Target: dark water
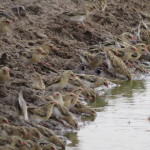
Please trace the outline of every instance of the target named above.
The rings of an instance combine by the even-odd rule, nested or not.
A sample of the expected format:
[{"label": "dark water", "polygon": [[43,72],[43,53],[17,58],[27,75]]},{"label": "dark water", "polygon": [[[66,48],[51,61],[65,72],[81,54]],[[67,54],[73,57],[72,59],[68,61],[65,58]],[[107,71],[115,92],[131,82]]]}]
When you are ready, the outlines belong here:
[{"label": "dark water", "polygon": [[81,127],[80,131],[70,133],[70,132],[64,134],[70,139],[71,143],[68,145],[67,150],[150,150],[150,123],[147,118],[150,116],[150,79],[145,79],[147,80],[133,81],[130,82],[126,81],[119,86],[113,88],[108,90],[102,95],[98,97],[97,101],[90,105],[97,110],[97,118],[83,118],[86,125]]}]

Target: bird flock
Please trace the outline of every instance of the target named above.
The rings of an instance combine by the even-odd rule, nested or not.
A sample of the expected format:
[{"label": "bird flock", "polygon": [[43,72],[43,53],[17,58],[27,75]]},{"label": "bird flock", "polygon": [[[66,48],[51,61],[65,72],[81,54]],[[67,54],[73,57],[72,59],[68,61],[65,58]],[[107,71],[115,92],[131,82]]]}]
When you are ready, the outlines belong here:
[{"label": "bird flock", "polygon": [[[80,59],[78,66],[76,66],[74,70],[66,70],[58,73],[50,78],[43,79],[42,75],[34,70],[34,65],[43,64],[49,66],[49,64],[42,61],[47,57],[51,57],[49,51],[58,49],[53,44],[45,42],[43,45],[22,51],[19,51],[20,61],[25,68],[32,71],[32,82],[30,87],[36,96],[43,100],[43,104],[38,106],[30,105],[33,103],[27,101],[24,95],[26,88],[22,87],[17,91],[17,95],[13,101],[13,107],[15,110],[16,118],[18,118],[25,121],[27,125],[11,125],[5,115],[0,115],[0,150],[48,150],[65,149],[66,143],[53,132],[50,128],[46,127],[44,123],[50,120],[50,124],[52,119],[67,128],[72,128],[77,129],[79,128],[77,116],[84,114],[91,116],[96,116],[96,112],[84,103],[88,101],[96,101],[97,93],[95,89],[101,86],[109,87],[109,84],[116,81],[113,79],[118,79],[117,81],[130,80],[134,78],[138,72],[147,73],[143,65],[139,60],[146,55],[149,55],[150,30],[146,22],[140,21],[138,28],[134,28],[134,33],[125,32],[117,37],[112,36],[111,40],[89,47],[88,51],[82,50],[77,50],[76,53]],[[76,23],[84,28],[87,28],[84,22],[91,14],[95,13],[99,9],[104,12],[107,7],[107,0],[94,0],[91,5],[85,5],[81,11],[69,12],[65,12],[62,14],[66,20]],[[11,71],[7,65],[0,68],[0,86],[6,89],[14,83],[11,80]],[[10,27],[12,22],[9,18],[2,13],[0,13],[0,38],[6,37]],[[23,6],[18,7],[20,8],[15,7],[12,9],[17,15],[26,14]]]}]

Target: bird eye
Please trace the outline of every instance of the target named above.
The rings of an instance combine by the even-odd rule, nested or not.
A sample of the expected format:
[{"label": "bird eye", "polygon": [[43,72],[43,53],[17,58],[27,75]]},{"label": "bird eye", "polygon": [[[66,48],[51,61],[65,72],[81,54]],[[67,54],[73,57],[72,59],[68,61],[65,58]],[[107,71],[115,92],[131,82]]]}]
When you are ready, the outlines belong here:
[{"label": "bird eye", "polygon": [[91,97],[94,99],[95,99],[95,96],[92,95]]},{"label": "bird eye", "polygon": [[37,133],[36,132],[36,137],[39,138],[40,138],[39,134]]}]

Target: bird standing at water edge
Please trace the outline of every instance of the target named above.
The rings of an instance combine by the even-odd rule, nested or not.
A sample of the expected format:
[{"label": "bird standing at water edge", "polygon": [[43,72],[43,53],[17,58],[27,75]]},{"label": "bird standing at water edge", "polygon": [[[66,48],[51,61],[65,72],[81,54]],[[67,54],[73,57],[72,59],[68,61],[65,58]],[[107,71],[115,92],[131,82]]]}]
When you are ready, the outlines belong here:
[{"label": "bird standing at water edge", "polygon": [[129,79],[127,80],[131,80],[132,78],[132,74],[131,73],[123,61],[112,53],[111,51],[106,51],[106,59],[108,66],[108,68],[113,70],[120,74],[121,74],[126,77]]},{"label": "bird standing at water edge", "polygon": [[53,110],[54,105],[58,103],[56,101],[52,101],[50,102],[49,102],[37,108],[28,108],[29,119],[34,122],[39,123],[47,120],[51,117]]},{"label": "bird standing at water edge", "polygon": [[104,86],[108,87],[108,83],[107,79],[92,75],[80,74],[76,75],[88,86],[92,88],[96,88],[102,85],[106,85]]}]

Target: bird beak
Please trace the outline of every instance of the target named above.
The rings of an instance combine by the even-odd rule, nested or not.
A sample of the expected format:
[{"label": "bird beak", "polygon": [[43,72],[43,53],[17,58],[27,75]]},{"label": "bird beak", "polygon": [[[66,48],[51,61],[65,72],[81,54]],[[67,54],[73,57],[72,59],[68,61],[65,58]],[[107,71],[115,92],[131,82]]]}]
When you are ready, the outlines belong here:
[{"label": "bird beak", "polygon": [[8,120],[6,120],[5,123],[8,124],[9,124]]},{"label": "bird beak", "polygon": [[49,53],[45,52],[42,48],[41,51],[42,56],[43,55],[47,55]]},{"label": "bird beak", "polygon": [[39,139],[40,139],[40,136],[35,136]]},{"label": "bird beak", "polygon": [[56,101],[52,102],[56,105],[59,103]]},{"label": "bird beak", "polygon": [[132,36],[130,40],[135,40],[134,36],[133,38]]},{"label": "bird beak", "polygon": [[52,50],[58,50],[60,49],[54,46],[52,46]]},{"label": "bird beak", "polygon": [[5,74],[9,73],[9,70],[4,69],[3,71]]},{"label": "bird beak", "polygon": [[108,89],[108,83],[105,83],[105,85]]},{"label": "bird beak", "polygon": [[148,48],[144,49],[144,53],[145,55],[148,54],[149,51],[146,49]]},{"label": "bird beak", "polygon": [[77,97],[77,95],[75,94],[73,94],[73,97]]},{"label": "bird beak", "polygon": [[54,93],[51,95],[54,97],[57,95]]},{"label": "bird beak", "polygon": [[70,76],[73,77],[75,80],[76,76],[73,74]]},{"label": "bird beak", "polygon": [[85,99],[90,99],[89,96],[86,96]]},{"label": "bird beak", "polygon": [[24,145],[24,142],[18,142],[22,145]]},{"label": "bird beak", "polygon": [[8,24],[13,24],[13,22],[12,21],[8,21]]}]

